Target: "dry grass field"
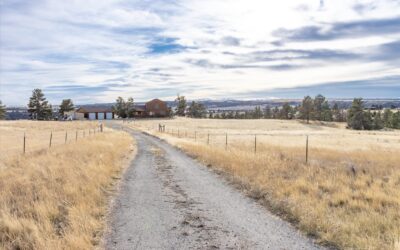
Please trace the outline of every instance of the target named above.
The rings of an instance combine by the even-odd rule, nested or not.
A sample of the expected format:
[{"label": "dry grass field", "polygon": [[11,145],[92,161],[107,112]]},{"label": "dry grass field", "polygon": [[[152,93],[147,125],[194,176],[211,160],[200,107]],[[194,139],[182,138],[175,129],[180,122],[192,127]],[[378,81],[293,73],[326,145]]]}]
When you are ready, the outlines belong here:
[{"label": "dry grass field", "polygon": [[[321,244],[332,246],[342,249],[399,249],[400,221],[400,131],[354,131],[345,129],[344,124],[307,124],[297,121],[263,120],[217,120],[176,118],[169,120],[138,120],[127,125],[144,130],[160,137],[179,147],[214,169],[226,173],[229,178],[273,211],[291,221],[306,234],[316,237]],[[305,151],[306,135],[309,135],[309,163],[305,164]],[[159,123],[165,125],[166,133],[157,132]],[[256,153],[254,149],[255,138],[254,134],[258,134],[256,144]],[[226,146],[226,132],[228,136],[228,145]]]},{"label": "dry grass field", "polygon": [[[123,132],[110,130],[75,141],[69,141],[53,147],[28,152],[24,155],[19,151],[9,157],[0,157],[0,249],[91,249],[98,245],[105,225],[104,220],[108,208],[109,198],[115,183],[120,177],[123,167],[127,165],[126,153],[135,149],[132,139]],[[26,131],[28,138],[34,138],[38,134],[50,131],[72,131],[97,127],[96,123],[84,122],[42,122],[23,121],[19,122],[0,122],[1,148],[16,145],[13,138],[19,137],[22,131]]]},{"label": "dry grass field", "polygon": [[52,134],[52,146],[63,145],[67,142],[68,143],[75,141],[78,135],[78,140],[82,138],[90,135],[98,130],[99,126],[99,123],[94,121],[92,122],[76,121],[72,122],[44,121],[32,121],[26,120],[24,121],[0,121],[0,159],[11,155],[20,154],[23,150],[24,134],[25,136],[26,144],[25,146],[26,152],[31,152],[42,149],[48,148],[51,134]]}]

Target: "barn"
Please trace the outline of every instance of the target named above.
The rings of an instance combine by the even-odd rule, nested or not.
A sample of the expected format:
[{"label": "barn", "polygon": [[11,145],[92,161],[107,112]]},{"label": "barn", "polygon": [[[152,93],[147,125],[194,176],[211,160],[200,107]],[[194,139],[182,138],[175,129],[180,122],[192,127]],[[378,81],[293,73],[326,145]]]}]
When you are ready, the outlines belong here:
[{"label": "barn", "polygon": [[76,113],[76,117],[77,119],[82,118],[80,119],[97,120],[109,120],[114,119],[115,116],[113,111],[112,108],[102,107],[98,107],[92,106],[94,107],[82,107],[77,109],[75,113]]},{"label": "barn", "polygon": [[164,117],[168,115],[168,108],[167,103],[159,99],[154,99],[150,101],[146,103],[145,102],[145,107],[146,115],[150,117]]}]

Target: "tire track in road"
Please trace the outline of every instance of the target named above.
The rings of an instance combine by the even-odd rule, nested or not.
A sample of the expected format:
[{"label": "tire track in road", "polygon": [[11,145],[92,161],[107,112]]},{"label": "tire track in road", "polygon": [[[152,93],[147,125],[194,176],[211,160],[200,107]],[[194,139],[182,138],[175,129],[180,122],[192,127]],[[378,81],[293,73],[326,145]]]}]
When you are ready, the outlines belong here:
[{"label": "tire track in road", "polygon": [[112,211],[110,226],[111,230],[106,236],[105,240],[107,249],[320,249],[311,240],[298,233],[291,225],[271,214],[260,205],[235,189],[220,177],[183,153],[165,142],[151,136],[135,131],[131,133],[136,139],[138,147],[137,156],[123,177],[121,188]]}]

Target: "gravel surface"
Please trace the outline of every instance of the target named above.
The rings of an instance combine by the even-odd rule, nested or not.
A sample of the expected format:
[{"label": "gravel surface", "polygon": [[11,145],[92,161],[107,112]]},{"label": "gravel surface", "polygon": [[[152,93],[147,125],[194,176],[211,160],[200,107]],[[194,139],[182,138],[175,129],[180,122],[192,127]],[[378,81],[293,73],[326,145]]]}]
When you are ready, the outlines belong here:
[{"label": "gravel surface", "polygon": [[119,195],[115,201],[111,217],[110,230],[105,240],[105,248],[110,249],[320,249],[311,240],[303,236],[288,223],[273,215],[255,201],[241,193],[219,176],[172,146],[163,141],[140,132],[131,132],[137,142],[138,150],[136,158],[126,172],[123,178]]}]

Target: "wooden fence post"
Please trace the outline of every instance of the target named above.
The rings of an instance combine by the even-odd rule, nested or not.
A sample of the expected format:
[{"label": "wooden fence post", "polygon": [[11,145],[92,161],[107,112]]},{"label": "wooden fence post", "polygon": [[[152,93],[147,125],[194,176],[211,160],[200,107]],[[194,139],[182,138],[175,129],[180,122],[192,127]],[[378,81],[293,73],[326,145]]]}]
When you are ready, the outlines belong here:
[{"label": "wooden fence post", "polygon": [[52,131],[51,133],[49,143],[49,148],[51,148],[52,144]]},{"label": "wooden fence post", "polygon": [[306,137],[306,165],[308,162],[308,153],[309,148],[308,144],[309,146],[308,134]]},{"label": "wooden fence post", "polygon": [[226,139],[225,143],[226,141],[225,146],[226,151],[228,147],[228,135],[226,132]]},{"label": "wooden fence post", "polygon": [[194,138],[196,142],[197,140],[197,131],[194,132]]},{"label": "wooden fence post", "polygon": [[78,139],[78,129],[76,132],[76,142]]},{"label": "wooden fence post", "polygon": [[67,142],[67,137],[68,135],[66,130],[65,139],[65,145]]},{"label": "wooden fence post", "polygon": [[23,152],[25,155],[26,149],[26,135],[24,131],[23,145]]},{"label": "wooden fence post", "polygon": [[208,146],[209,145],[210,139],[210,134],[208,132],[207,141]]},{"label": "wooden fence post", "polygon": [[254,153],[258,152],[257,151],[257,136],[255,133],[254,144]]}]

